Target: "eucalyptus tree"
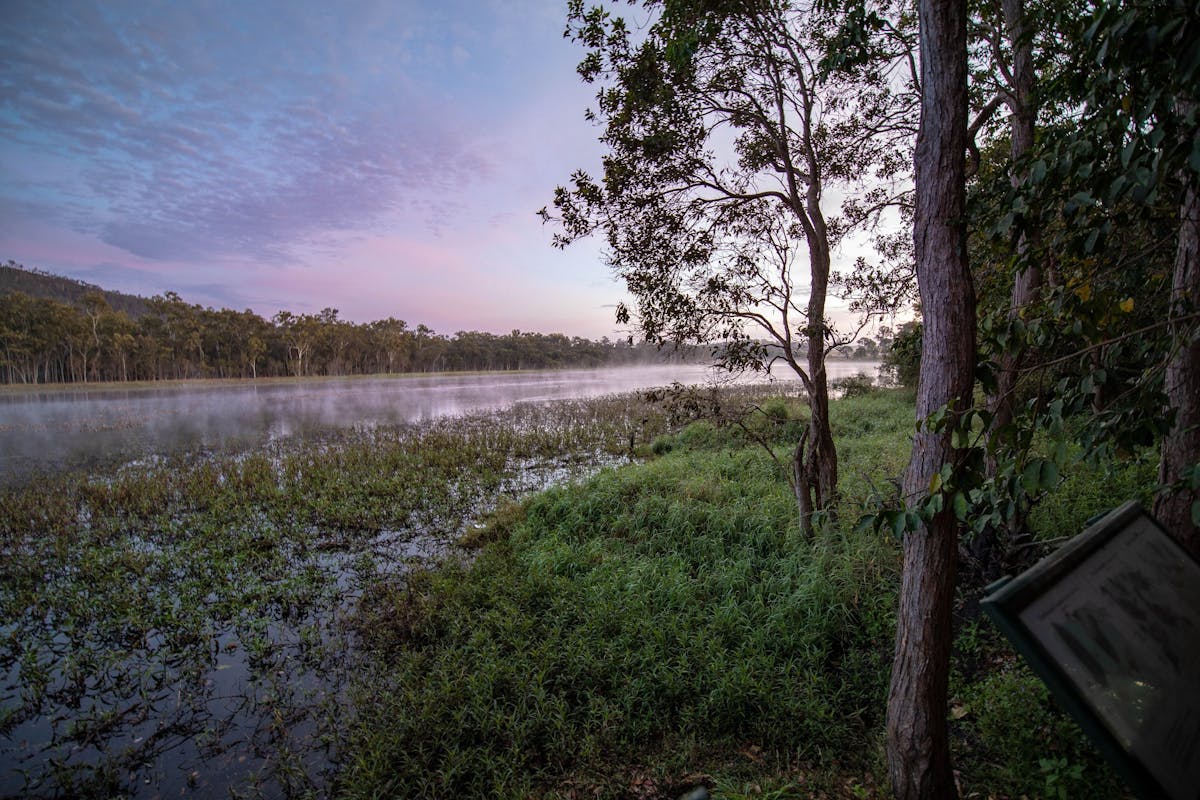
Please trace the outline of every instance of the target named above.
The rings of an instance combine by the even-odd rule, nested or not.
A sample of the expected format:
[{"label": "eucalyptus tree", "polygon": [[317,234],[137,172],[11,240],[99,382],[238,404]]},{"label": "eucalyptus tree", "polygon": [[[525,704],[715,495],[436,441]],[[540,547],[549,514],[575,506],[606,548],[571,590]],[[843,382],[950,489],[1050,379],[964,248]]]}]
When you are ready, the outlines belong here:
[{"label": "eucalyptus tree", "polygon": [[[852,229],[868,226],[906,190],[915,115],[913,62],[908,57],[912,20],[896,13],[897,22],[871,32],[875,57],[828,74],[822,66],[834,44],[831,12],[812,3],[777,0],[645,2],[651,21],[636,31],[607,8],[571,0],[566,33],[588,50],[578,69],[585,82],[598,84],[598,106],[587,115],[604,127],[599,140],[608,147],[599,180],[581,170],[554,193],[554,212],[542,209],[543,218],[560,221],[559,247],[593,234],[604,237],[609,262],[636,301],[636,322],[644,339],[655,344],[723,342],[714,354],[727,369],[767,370],[780,361],[803,383],[812,413],[803,444],[794,451],[797,497],[806,529],[812,529],[811,512],[830,506],[837,492],[837,457],[828,419],[827,353],[851,340],[854,332],[836,331],[826,314],[833,250]],[[621,304],[617,321],[628,323],[635,315]]]},{"label": "eucalyptus tree", "polygon": [[914,248],[919,288],[924,310],[924,328],[916,414],[921,423],[902,485],[911,510],[904,512],[903,561],[895,652],[888,700],[887,751],[891,784],[898,800],[953,798],[957,794],[951,767],[946,717],[951,639],[951,613],[955,581],[959,524],[953,504],[944,502],[938,491],[957,480],[955,464],[960,462],[961,448],[954,433],[960,418],[972,404],[975,362],[975,299],[973,282],[966,259],[965,153],[967,142],[967,80],[966,5],[965,0],[920,0],[921,121],[915,156]]},{"label": "eucalyptus tree", "polygon": [[[978,91],[981,86],[990,96],[969,128],[969,143],[978,166],[978,150],[974,148],[974,135],[987,121],[993,109],[1003,105],[1009,111],[1007,131],[1009,142],[1009,181],[1015,189],[1027,178],[1026,160],[1034,144],[1037,117],[1034,27],[1026,0],[1000,0],[982,5],[975,31],[979,47],[987,53],[978,60],[985,66],[975,83]],[[1012,279],[1008,317],[1015,320],[1038,297],[1043,281],[1042,265],[1038,257],[1028,257],[1032,238],[1037,236],[1037,230],[1018,224],[1012,238],[1016,269]],[[995,389],[990,395],[988,404],[993,416],[992,429],[998,430],[1008,425],[1012,418],[1017,375],[1021,362],[1021,352],[1004,352],[1001,356]],[[989,472],[996,474],[996,458],[989,456]]]}]

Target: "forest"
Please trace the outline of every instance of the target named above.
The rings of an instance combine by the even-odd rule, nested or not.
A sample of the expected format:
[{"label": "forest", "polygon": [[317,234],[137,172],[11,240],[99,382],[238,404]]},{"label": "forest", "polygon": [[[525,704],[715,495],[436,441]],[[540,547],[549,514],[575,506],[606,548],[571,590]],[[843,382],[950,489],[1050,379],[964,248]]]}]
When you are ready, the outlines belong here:
[{"label": "forest", "polygon": [[[698,362],[709,358],[714,348],[693,343],[666,347],[628,337],[595,341],[580,337],[515,330],[506,335],[464,330],[449,336],[393,318],[358,324],[339,318],[338,309],[327,308],[313,315],[281,311],[268,320],[249,310],[214,309],[188,303],[173,291],[147,299],[118,293],[10,263],[0,270],[5,281],[0,286],[0,383],[19,384],[149,381],[212,378],[296,377],[438,372],[581,368],[667,362]],[[876,338],[862,337],[838,356],[874,360],[887,351],[893,334],[885,325]]]},{"label": "forest", "polygon": [[[212,309],[188,303],[174,292],[145,299],[114,295],[121,308],[113,308],[112,293],[57,277],[60,292],[74,289],[74,296],[47,297],[13,289],[0,294],[0,383],[21,384],[151,381],[184,379],[331,376],[417,372],[583,368],[706,358],[709,349],[690,347],[666,350],[624,339],[594,341],[575,336],[514,331],[506,335],[463,330],[449,337],[420,324],[413,327],[395,317],[359,325],[339,318],[337,309],[327,308],[316,314],[296,314],[283,310],[268,320],[249,310]],[[33,275],[12,263],[5,272]],[[28,288],[43,289],[45,279]]]}]

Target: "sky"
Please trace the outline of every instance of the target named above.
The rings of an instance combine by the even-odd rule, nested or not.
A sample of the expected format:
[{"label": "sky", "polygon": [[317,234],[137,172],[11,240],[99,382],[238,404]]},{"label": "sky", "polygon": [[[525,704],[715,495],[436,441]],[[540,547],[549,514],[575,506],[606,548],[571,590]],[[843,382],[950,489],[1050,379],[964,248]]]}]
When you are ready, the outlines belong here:
[{"label": "sky", "polygon": [[0,18],[0,258],[144,297],[175,290],[188,302],[273,314],[281,309],[310,314],[330,306],[355,323],[393,316],[449,334],[460,330],[560,332],[593,338],[618,335],[613,307],[625,294],[609,274],[599,241],[552,248],[553,229],[535,215],[577,167],[597,174],[602,152],[597,128],[583,118],[595,95],[574,70],[584,51],[563,36],[566,0],[361,0],[264,2],[259,0],[183,0],[179,2],[2,0]]}]

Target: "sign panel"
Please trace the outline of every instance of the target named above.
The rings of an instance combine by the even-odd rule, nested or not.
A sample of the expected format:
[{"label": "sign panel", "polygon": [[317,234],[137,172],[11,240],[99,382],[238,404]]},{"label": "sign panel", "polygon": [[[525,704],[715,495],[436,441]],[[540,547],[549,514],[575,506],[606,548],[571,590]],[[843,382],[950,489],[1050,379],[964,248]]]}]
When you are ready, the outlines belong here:
[{"label": "sign panel", "polygon": [[1116,510],[1014,580],[1006,578],[989,587],[984,607],[1065,707],[1142,797],[1200,800],[1200,566],[1138,506],[1132,502]]}]

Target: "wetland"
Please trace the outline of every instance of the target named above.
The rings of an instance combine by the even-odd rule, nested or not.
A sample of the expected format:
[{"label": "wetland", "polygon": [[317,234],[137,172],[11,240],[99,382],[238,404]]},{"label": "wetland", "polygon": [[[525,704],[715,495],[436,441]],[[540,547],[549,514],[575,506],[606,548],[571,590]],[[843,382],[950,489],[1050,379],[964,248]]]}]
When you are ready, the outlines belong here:
[{"label": "wetland", "polygon": [[[0,400],[0,438],[4,438],[5,486],[0,492],[0,789],[2,796],[297,796],[327,793],[346,764],[348,731],[356,725],[355,676],[363,673],[361,598],[381,598],[448,554],[464,557],[458,543],[535,491],[640,458],[673,426],[662,408],[632,390],[708,377],[700,367],[658,367],[627,370],[285,382],[250,385],[8,392]],[[787,385],[726,387],[735,396],[796,391]]]}]

